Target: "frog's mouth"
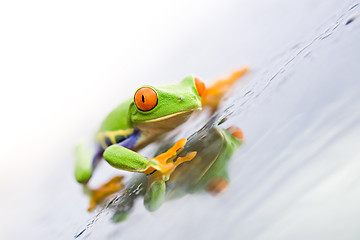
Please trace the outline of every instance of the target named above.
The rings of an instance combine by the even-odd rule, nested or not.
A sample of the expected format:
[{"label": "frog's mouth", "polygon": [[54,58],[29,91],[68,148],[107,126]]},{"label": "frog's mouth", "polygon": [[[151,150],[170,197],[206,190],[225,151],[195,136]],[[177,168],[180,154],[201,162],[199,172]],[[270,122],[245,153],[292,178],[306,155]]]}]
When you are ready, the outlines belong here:
[{"label": "frog's mouth", "polygon": [[171,114],[154,119],[149,120],[139,123],[135,124],[135,127],[139,129],[142,134],[142,138],[144,142],[139,143],[141,144],[139,145],[146,144],[145,141],[149,140],[153,141],[155,139],[159,137],[165,133],[170,131],[187,121],[187,120],[194,111],[202,109],[198,107],[192,109]]},{"label": "frog's mouth", "polygon": [[[185,122],[187,119],[193,112],[202,109],[199,107],[197,108],[195,108],[188,110],[178,112],[164,116],[158,118],[145,121],[143,122],[146,123],[153,123],[157,122],[162,124],[167,122],[165,121],[168,120],[174,119],[178,120],[178,124],[176,125],[179,125]],[[169,121],[169,123],[172,123],[172,121]],[[175,121],[174,122],[175,124]]]}]

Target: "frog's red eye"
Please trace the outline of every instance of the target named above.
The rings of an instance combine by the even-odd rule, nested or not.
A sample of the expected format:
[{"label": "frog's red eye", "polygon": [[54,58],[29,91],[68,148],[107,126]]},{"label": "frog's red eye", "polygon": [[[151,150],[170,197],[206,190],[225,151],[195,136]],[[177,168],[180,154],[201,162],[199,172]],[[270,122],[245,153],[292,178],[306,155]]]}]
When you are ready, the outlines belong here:
[{"label": "frog's red eye", "polygon": [[143,111],[148,111],[154,108],[157,104],[158,99],[157,94],[152,88],[148,87],[144,87],[139,89],[138,89],[134,96],[134,102],[137,108]]},{"label": "frog's red eye", "polygon": [[197,77],[194,77],[195,85],[198,93],[200,97],[202,96],[205,91],[206,88],[204,83]]}]

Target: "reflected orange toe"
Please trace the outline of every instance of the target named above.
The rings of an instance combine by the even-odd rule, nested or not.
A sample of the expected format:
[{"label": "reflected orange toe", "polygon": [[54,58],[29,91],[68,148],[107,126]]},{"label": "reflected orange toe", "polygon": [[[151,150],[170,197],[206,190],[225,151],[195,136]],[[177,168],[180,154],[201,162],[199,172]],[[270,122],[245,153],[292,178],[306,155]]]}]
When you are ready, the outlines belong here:
[{"label": "reflected orange toe", "polygon": [[227,131],[233,136],[239,140],[243,140],[242,141],[244,140],[244,135],[242,130],[234,126],[230,126],[232,127],[227,128]]},{"label": "reflected orange toe", "polygon": [[216,178],[211,181],[210,182],[207,186],[206,190],[213,195],[216,195],[224,191],[228,186],[228,181],[226,179],[222,178]]},{"label": "reflected orange toe", "polygon": [[161,154],[154,158],[153,159],[157,161],[161,164],[165,164],[170,160],[176,156],[177,154],[181,152],[187,141],[186,139],[182,139],[178,141],[171,147],[171,148],[164,153]]},{"label": "reflected orange toe", "polygon": [[182,151],[187,141],[186,139],[182,139],[178,141],[169,149],[169,150],[164,153],[161,154],[154,158],[150,159],[150,160],[154,162],[159,166],[155,166],[146,171],[146,173],[149,173],[155,170],[158,170],[165,178],[169,178],[171,174],[176,168],[178,166],[182,163],[185,162],[190,161],[196,156],[196,152],[192,152],[188,153],[185,157],[178,157],[175,162],[173,161],[178,154]]}]

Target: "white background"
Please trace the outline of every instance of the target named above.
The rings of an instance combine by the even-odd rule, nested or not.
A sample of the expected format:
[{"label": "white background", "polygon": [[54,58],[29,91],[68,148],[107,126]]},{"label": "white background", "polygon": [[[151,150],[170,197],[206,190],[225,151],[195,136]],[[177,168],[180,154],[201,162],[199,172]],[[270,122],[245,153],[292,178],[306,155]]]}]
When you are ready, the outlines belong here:
[{"label": "white background", "polygon": [[[229,193],[219,200],[201,198],[206,204],[199,205],[198,198],[183,199],[184,212],[177,212],[177,205],[167,205],[154,215],[142,211],[134,213],[134,218],[113,236],[114,229],[97,230],[97,236],[109,237],[124,234],[124,229],[129,229],[128,237],[139,228],[145,228],[150,236],[155,236],[156,226],[149,226],[139,220],[182,225],[187,231],[180,229],[171,230],[180,238],[189,233],[205,239],[222,235],[228,238],[261,239],[355,239],[359,236],[359,190],[358,186],[359,154],[357,147],[359,140],[358,112],[359,100],[356,95],[359,88],[358,55],[359,26],[358,21],[336,33],[336,37],[321,42],[316,38],[352,7],[356,1],[287,1],[283,0],[263,1],[130,1],[126,2],[112,1],[5,1],[0,2],[0,133],[0,162],[1,222],[5,236],[39,238],[70,238],[86,220],[86,197],[79,197],[81,190],[72,178],[73,148],[81,138],[90,139],[105,115],[124,98],[132,95],[134,88],[144,84],[161,84],[178,81],[188,74],[194,73],[208,82],[245,64],[252,67],[248,79],[253,85],[271,77],[273,72],[281,71],[294,54],[315,39],[310,59],[295,62],[284,70],[297,74],[285,76],[289,80],[283,87],[262,95],[253,108],[236,121],[245,131],[247,144],[238,156],[242,161],[234,165],[230,172],[234,183]],[[329,148],[325,147],[333,138],[338,140]],[[219,221],[224,223],[223,231],[217,228]],[[357,9],[341,20],[356,15]],[[193,220],[185,218],[190,210]],[[315,142],[308,141],[315,136],[319,138]]]}]

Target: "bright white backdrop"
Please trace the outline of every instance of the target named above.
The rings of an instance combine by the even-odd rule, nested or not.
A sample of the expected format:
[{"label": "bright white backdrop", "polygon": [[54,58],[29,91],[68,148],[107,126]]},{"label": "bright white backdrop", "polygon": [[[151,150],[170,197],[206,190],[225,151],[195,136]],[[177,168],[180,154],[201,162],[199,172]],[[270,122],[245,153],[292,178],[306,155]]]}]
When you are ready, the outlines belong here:
[{"label": "bright white backdrop", "polygon": [[[1,1],[0,6],[0,116],[0,159],[1,225],[5,227],[5,237],[27,236],[37,238],[52,235],[66,238],[74,232],[74,224],[83,224],[88,217],[82,208],[86,203],[86,197],[80,197],[80,189],[72,179],[73,147],[80,138],[90,139],[104,116],[123,99],[132,94],[133,89],[143,84],[160,84],[178,81],[191,72],[208,81],[244,64],[250,65],[254,75],[249,75],[250,82],[256,83],[272,74],[257,75],[264,70],[279,71],[267,67],[277,61],[280,65],[297,50],[312,41],[321,32],[332,24],[357,1],[318,0],[290,1],[283,0],[235,1],[136,1],[121,2],[69,1],[54,2],[44,1]],[[217,207],[212,216],[229,213],[228,206],[239,204],[224,221],[233,231],[226,231],[229,237],[233,234],[261,239],[289,239],[288,236],[309,237],[312,233],[329,236],[327,228],[339,233],[348,228],[348,239],[354,239],[358,217],[348,212],[359,213],[355,200],[359,199],[359,191],[351,184],[356,183],[358,165],[355,160],[358,154],[350,144],[356,142],[359,128],[352,128],[353,134],[345,133],[327,153],[320,145],[305,144],[289,141],[299,134],[304,143],[317,129],[318,138],[325,142],[334,135],[321,135],[338,124],[334,108],[346,116],[357,117],[356,112],[343,107],[352,95],[329,109],[325,108],[329,96],[336,95],[332,90],[341,89],[341,82],[336,80],[336,86],[327,83],[327,79],[341,79],[345,84],[353,83],[355,91],[359,86],[346,67],[354,69],[359,50],[352,40],[359,39],[358,31],[350,36],[351,25],[341,32],[346,38],[329,39],[326,46],[308,57],[315,60],[316,68],[311,68],[313,62],[297,62],[292,70],[297,73],[284,88],[273,92],[275,100],[269,102],[266,94],[261,96],[262,102],[238,122],[246,130],[247,144],[240,153],[243,160],[237,163],[231,171],[234,181],[230,194],[218,199],[205,199],[206,204],[199,204],[197,197],[182,202],[185,214],[174,211],[174,205],[167,205],[154,215],[160,222],[172,224],[173,217],[193,231],[207,227],[190,224],[206,219],[214,230],[218,223],[205,215],[212,206]],[[328,167],[326,160],[340,152],[348,154],[341,169],[335,175],[328,174],[325,182],[313,180]],[[282,158],[289,155],[300,166],[309,152],[319,149],[318,162],[295,173],[292,164]],[[346,226],[338,225],[339,216],[352,221]],[[153,220],[154,216],[144,212],[137,212],[147,220]],[[128,229],[136,230],[134,213],[134,218],[128,222]],[[267,128],[271,123],[282,126],[282,131]],[[192,222],[185,218],[186,211],[194,212]],[[329,46],[337,46],[337,55],[333,56]],[[325,222],[324,229],[312,227],[319,222]],[[278,142],[270,138],[272,134],[279,134]],[[324,131],[318,131],[325,121],[328,125]],[[338,167],[337,158],[333,157],[333,166]],[[178,229],[178,237],[187,232]],[[228,205],[221,205],[218,201],[227,201]],[[342,66],[342,72],[336,71],[337,66]],[[308,125],[302,125],[306,119],[310,119]],[[242,224],[233,226],[241,218]],[[288,203],[288,212],[282,209]],[[313,181],[320,184],[312,188]],[[20,225],[24,232],[16,231]],[[290,147],[282,149],[288,142]],[[101,236],[108,232],[97,232]],[[351,189],[344,193],[339,190]],[[300,193],[293,189],[301,189]]]}]

